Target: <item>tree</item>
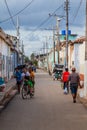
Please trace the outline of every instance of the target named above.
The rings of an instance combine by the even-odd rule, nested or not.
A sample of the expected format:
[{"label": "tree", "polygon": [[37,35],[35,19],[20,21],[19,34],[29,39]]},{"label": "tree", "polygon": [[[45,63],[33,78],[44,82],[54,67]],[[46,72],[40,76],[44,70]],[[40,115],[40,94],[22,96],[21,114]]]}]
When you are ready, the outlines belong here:
[{"label": "tree", "polygon": [[32,62],[35,58],[35,54],[33,52],[31,55],[31,60]]},{"label": "tree", "polygon": [[25,56],[25,63],[28,63],[30,61],[28,56]]},{"label": "tree", "polygon": [[36,61],[36,57],[34,53],[32,53],[31,56],[31,61],[33,65],[37,66],[38,64],[37,59]]}]

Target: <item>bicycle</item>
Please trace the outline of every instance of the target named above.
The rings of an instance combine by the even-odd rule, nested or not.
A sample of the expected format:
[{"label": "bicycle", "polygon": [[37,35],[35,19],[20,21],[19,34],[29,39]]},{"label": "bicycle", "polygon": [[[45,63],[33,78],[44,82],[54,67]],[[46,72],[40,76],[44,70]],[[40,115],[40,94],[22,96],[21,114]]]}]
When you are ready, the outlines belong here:
[{"label": "bicycle", "polygon": [[[23,83],[22,86],[21,91],[22,99],[26,99],[30,96],[31,99],[34,95],[34,88],[32,94],[30,91],[31,87],[30,89],[29,86],[27,84]],[[33,85],[33,87],[34,87],[34,86]]]}]

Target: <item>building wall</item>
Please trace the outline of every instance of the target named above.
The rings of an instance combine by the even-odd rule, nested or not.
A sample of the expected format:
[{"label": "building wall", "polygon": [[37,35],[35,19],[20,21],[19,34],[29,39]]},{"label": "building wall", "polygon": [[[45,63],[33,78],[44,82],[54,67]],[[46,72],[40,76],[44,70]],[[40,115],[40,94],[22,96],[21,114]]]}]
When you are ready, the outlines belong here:
[{"label": "building wall", "polygon": [[[70,35],[67,37],[69,38],[67,39],[72,41],[76,39],[77,35]],[[64,41],[66,39],[66,35],[61,35],[60,37],[61,41]]]},{"label": "building wall", "polygon": [[80,73],[83,74],[84,74],[84,68],[85,56],[85,42],[82,43],[84,44],[80,44],[79,48],[79,52],[80,64]]},{"label": "building wall", "polygon": [[[49,52],[49,69],[51,73],[53,72],[54,64],[55,64],[54,61],[54,52],[52,50],[50,54]],[[55,62],[56,60],[56,52],[55,54]]]},{"label": "building wall", "polygon": [[71,70],[71,68],[74,64],[74,45],[70,45],[69,48],[69,67]]},{"label": "building wall", "polygon": [[[82,43],[77,43],[79,44],[74,44],[74,65],[76,68],[78,73],[79,72],[80,74],[84,74],[84,68],[85,54],[85,43],[80,44]],[[72,57],[72,59],[73,59],[73,58]]]},{"label": "building wall", "polygon": [[80,70],[80,44],[74,44],[74,65],[76,68],[77,72],[81,71]]},{"label": "building wall", "polygon": [[2,77],[6,77],[6,60],[5,56],[7,56],[7,45],[4,40],[0,39],[0,45],[1,59],[1,65],[0,69]]},{"label": "building wall", "polygon": [[11,73],[11,59],[10,55],[11,57],[10,47],[1,37],[0,40],[0,50],[1,56],[0,57],[1,61],[0,68],[0,72],[1,76],[7,80],[11,78],[12,74]]},{"label": "building wall", "polygon": [[[5,34],[3,30],[0,30],[0,74],[2,77],[7,79],[8,80],[12,77],[14,70],[15,66],[16,68],[19,63],[19,44],[18,44],[19,42],[17,38],[18,37],[11,36],[7,34]],[[14,54],[15,52],[15,56],[14,58]],[[14,62],[15,60],[15,64]],[[22,53],[22,50],[21,51]]]},{"label": "building wall", "polygon": [[60,64],[63,64],[64,66],[65,62],[65,47],[62,47],[60,51],[60,55],[59,53],[60,59]]},{"label": "building wall", "polygon": [[81,80],[84,80],[84,68],[85,54],[85,42],[81,43],[74,43],[74,44],[69,46],[69,68],[72,68],[72,66],[75,66],[78,73],[80,74]]}]

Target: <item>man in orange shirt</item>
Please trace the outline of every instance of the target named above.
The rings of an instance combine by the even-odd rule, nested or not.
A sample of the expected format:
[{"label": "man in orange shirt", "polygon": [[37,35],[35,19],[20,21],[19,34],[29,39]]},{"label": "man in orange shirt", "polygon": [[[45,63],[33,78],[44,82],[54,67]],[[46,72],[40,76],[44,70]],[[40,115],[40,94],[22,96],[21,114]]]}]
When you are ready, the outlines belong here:
[{"label": "man in orange shirt", "polygon": [[31,66],[29,69],[29,71],[31,80],[34,81],[35,75],[33,70]]},{"label": "man in orange shirt", "polygon": [[69,92],[69,90],[68,81],[70,73],[68,72],[68,68],[65,68],[65,70],[62,75],[62,79],[64,83],[64,87],[63,85],[64,90],[67,89],[68,94]]}]

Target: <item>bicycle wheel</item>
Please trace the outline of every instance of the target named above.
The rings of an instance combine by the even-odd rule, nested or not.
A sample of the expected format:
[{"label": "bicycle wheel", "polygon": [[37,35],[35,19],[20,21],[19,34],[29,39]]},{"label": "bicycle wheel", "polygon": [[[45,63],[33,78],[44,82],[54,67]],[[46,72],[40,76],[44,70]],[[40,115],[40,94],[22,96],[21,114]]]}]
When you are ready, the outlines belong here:
[{"label": "bicycle wheel", "polygon": [[28,86],[26,85],[27,86],[23,85],[21,92],[23,100],[24,99],[26,99],[28,94]]},{"label": "bicycle wheel", "polygon": [[32,96],[36,95],[35,94],[35,87],[33,85]]}]

